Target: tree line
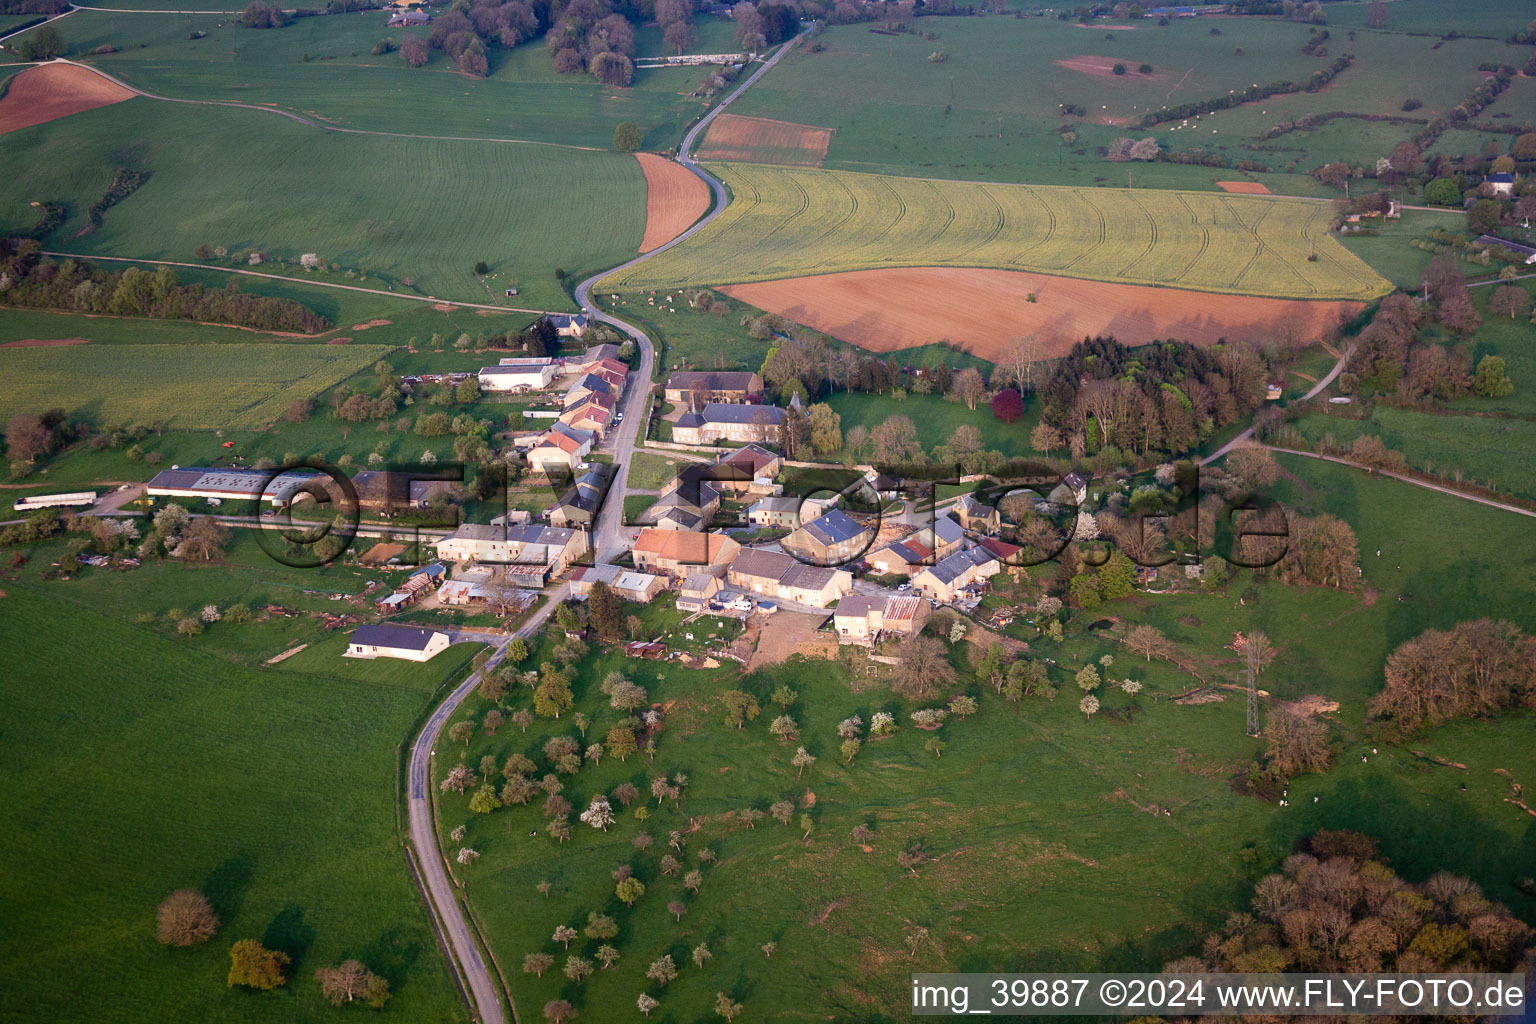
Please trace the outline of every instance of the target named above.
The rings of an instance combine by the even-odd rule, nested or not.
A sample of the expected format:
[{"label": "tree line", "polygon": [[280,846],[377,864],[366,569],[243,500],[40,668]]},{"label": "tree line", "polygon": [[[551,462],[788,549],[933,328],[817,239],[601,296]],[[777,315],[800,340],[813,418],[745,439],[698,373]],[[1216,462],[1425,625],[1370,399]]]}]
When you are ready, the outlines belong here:
[{"label": "tree line", "polygon": [[315,334],[332,328],[330,320],[294,300],[243,293],[233,278],[224,288],[180,284],[173,269],[162,265],[152,270],[132,267],[117,272],[97,269],[87,261],[69,258],[57,262],[43,255],[35,239],[11,239],[0,240],[0,305],[99,314],[221,323],[264,330]]}]

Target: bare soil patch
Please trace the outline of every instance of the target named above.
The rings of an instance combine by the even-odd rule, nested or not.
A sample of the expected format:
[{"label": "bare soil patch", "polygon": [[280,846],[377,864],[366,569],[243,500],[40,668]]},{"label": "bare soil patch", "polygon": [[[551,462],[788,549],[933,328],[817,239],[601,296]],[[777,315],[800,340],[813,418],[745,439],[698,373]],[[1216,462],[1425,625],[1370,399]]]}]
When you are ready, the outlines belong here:
[{"label": "bare soil patch", "polygon": [[0,135],[132,98],[134,93],[85,68],[64,64],[47,64],[24,71],[11,80],[4,97],[0,99]]},{"label": "bare soil patch", "polygon": [[760,624],[755,648],[745,669],[748,673],[767,665],[780,663],[796,653],[806,653],[798,649],[803,642],[812,639],[822,623],[826,621],[827,615],[796,612],[780,609],[776,614],[763,618]]},{"label": "bare soil patch", "polygon": [[831,129],[761,118],[725,114],[717,117],[708,130],[698,153],[698,159],[731,162],[751,162],[814,167],[819,167],[824,159],[833,133]]},{"label": "bare soil patch", "polygon": [[1110,334],[1129,346],[1170,338],[1209,346],[1224,337],[1287,344],[1307,344],[1362,308],[1362,303],[1273,299],[1110,283],[1000,270],[952,268],[892,268],[719,287],[727,295],[871,351],[890,352],[941,341],[990,361],[997,361],[1013,339],[1030,334],[1040,340],[1040,358],[1060,357],[1085,335]]},{"label": "bare soil patch", "polygon": [[90,343],[88,338],[74,337],[76,338],[50,339],[22,339],[0,344],[0,348],[53,347],[80,345]]},{"label": "bare soil patch", "polygon": [[1236,181],[1219,181],[1215,183],[1223,190],[1227,192],[1241,194],[1268,195],[1273,193],[1263,184],[1258,182]]},{"label": "bare soil patch", "polygon": [[339,338],[328,339],[326,342],[327,345],[342,345],[349,344],[353,339],[349,337],[337,337]]},{"label": "bare soil patch", "polygon": [[648,252],[670,241],[689,227],[708,211],[711,199],[709,188],[702,179],[680,164],[653,154],[637,153],[636,157],[640,164],[646,180],[646,223],[645,230],[638,252]]},{"label": "bare soil patch", "polygon": [[353,325],[351,329],[355,331],[363,331],[374,327],[390,325],[392,322],[387,319],[373,319],[365,323]]},{"label": "bare soil patch", "polygon": [[[1144,74],[1136,70],[1141,62],[1123,58],[1095,56],[1083,56],[1075,58],[1056,60],[1056,64],[1065,68],[1098,77],[1148,81],[1158,77],[1157,72]],[[1124,64],[1125,74],[1116,75],[1113,69],[1116,64]]]}]

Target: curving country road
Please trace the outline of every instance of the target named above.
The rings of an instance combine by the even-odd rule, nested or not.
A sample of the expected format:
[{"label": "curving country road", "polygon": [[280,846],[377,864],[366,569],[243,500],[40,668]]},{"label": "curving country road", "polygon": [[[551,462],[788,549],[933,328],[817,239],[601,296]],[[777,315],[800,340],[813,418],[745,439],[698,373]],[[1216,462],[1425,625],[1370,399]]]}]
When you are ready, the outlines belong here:
[{"label": "curving country road", "polygon": [[[1354,353],[1357,344],[1350,342],[1327,375],[1320,380],[1304,395],[1296,401],[1306,401],[1316,396],[1326,389],[1341,373]],[[1252,440],[1254,433],[1254,428],[1250,426],[1233,438],[1212,454],[1198,460],[1198,464],[1207,465],[1217,461],[1232,450],[1245,444]]]},{"label": "curving country road", "polygon": [[[602,277],[633,266],[685,241],[716,218],[729,200],[723,184],[698,166],[690,154],[696,140],[714,118],[772,67],[810,30],[808,26],[788,41],[711,110],[685,136],[676,159],[710,186],[715,203],[706,215],[670,242],[581,282],[575,289],[576,302],[588,315],[619,330],[634,341],[641,357],[618,407],[624,418],[604,440],[601,450],[611,453],[614,471],[611,495],[601,508],[591,539],[594,561],[611,561],[630,546],[622,527],[624,485],[631,456],[639,440],[654,369],[654,343],[643,330],[597,308],[590,298],[593,285]],[[415,848],[425,894],[472,1001],[476,1018],[484,1024],[504,1024],[506,1017],[497,987],[456,895],[437,836],[432,812],[431,769],[434,746],[451,716],[478,685],[481,675],[476,671],[457,686],[434,711],[412,743],[408,766],[407,806],[410,837]],[[548,594],[546,603],[517,631],[516,636],[531,637],[569,593],[564,584]],[[502,639],[485,667],[494,668],[503,659],[509,638]]]}]

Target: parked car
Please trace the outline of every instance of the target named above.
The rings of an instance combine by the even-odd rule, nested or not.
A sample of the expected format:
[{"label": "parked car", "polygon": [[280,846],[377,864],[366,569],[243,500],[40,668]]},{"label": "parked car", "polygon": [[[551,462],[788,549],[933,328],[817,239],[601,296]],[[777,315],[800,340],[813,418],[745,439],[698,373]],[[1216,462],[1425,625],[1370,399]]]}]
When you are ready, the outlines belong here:
[{"label": "parked car", "polygon": [[912,584],[909,582],[904,582],[900,584],[895,588],[899,591],[906,591],[911,589]]}]

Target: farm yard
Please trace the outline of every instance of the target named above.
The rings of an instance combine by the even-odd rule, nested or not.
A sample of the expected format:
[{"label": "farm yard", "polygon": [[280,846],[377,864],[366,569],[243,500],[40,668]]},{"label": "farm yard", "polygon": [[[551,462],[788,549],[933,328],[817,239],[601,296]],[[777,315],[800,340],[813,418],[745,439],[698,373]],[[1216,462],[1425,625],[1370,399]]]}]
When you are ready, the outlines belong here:
[{"label": "farm yard", "polygon": [[637,153],[646,183],[646,212],[645,231],[638,252],[648,252],[669,241],[685,230],[709,210],[712,200],[710,189],[698,176],[678,163],[648,153]]},{"label": "farm yard", "polygon": [[833,132],[828,129],[773,120],[723,113],[712,122],[696,154],[700,161],[715,163],[734,162],[749,162],[814,167],[822,166]]},{"label": "farm yard", "polygon": [[683,244],[599,283],[602,290],[754,282],[863,269],[949,265],[1029,271],[1090,279],[1282,298],[1365,300],[1387,293],[1391,286],[1331,237],[1332,210],[1326,204],[1279,198],[1219,194],[982,184],[736,164],[719,168],[735,198],[721,216]]},{"label": "farm yard", "polygon": [[1058,358],[1084,337],[1106,333],[1131,346],[1167,338],[1207,345],[1232,337],[1293,347],[1333,335],[1340,324],[1364,308],[1364,303],[1258,298],[1109,283],[997,270],[950,268],[917,268],[859,271],[719,287],[725,294],[868,350],[884,353],[941,341],[995,364],[1018,337],[1037,338],[1041,358]]},{"label": "farm yard", "polygon": [[176,428],[255,428],[276,421],[291,402],[311,397],[368,367],[391,352],[390,346],[356,344],[347,346],[222,344],[214,346],[160,345],[8,348],[0,352],[0,417],[58,406],[75,415],[110,423],[165,423]]},{"label": "farm yard", "polygon": [[[15,133],[0,150],[0,229],[16,231],[38,219],[29,203],[39,198],[65,202],[73,213],[49,241],[69,252],[189,261],[200,244],[261,253],[288,268],[250,267],[303,279],[298,259],[315,251],[336,268],[325,279],[369,288],[539,309],[574,309],[554,271],[561,268],[574,277],[616,264],[636,250],[644,231],[644,175],[630,155],[489,142],[464,142],[332,133],[258,111],[192,106],[135,99]],[[89,209],[125,163],[151,173],[141,188],[106,212],[101,228],[82,235]],[[485,278],[472,273],[478,259],[491,265]],[[514,300],[503,296],[512,285],[520,289]]]}]

